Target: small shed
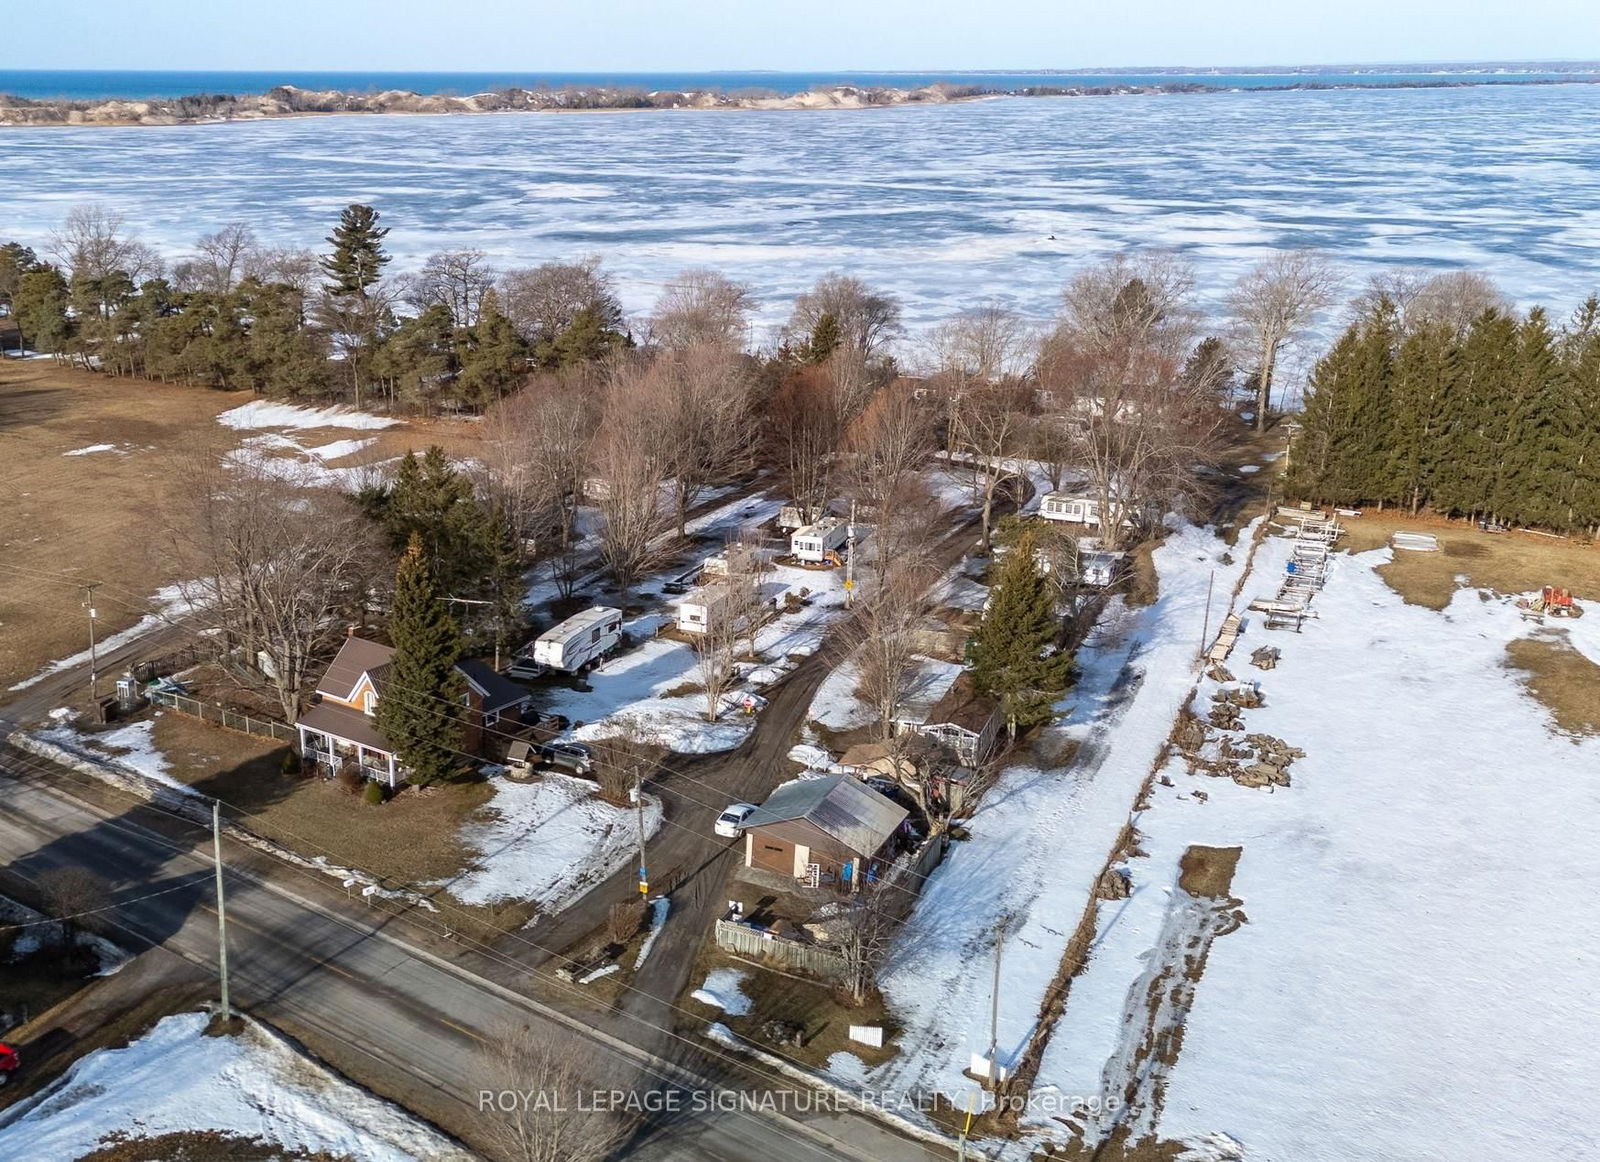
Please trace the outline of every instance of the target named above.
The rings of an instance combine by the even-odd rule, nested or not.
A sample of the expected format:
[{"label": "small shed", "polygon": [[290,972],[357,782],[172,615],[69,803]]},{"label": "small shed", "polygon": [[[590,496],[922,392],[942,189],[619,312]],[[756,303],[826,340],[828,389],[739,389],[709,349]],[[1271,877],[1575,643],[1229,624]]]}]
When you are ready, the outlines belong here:
[{"label": "small shed", "polygon": [[817,887],[826,884],[858,886],[863,878],[873,878],[894,855],[894,841],[908,815],[908,810],[845,773],[817,779],[799,779],[782,785],[745,820],[745,866],[783,874]]}]

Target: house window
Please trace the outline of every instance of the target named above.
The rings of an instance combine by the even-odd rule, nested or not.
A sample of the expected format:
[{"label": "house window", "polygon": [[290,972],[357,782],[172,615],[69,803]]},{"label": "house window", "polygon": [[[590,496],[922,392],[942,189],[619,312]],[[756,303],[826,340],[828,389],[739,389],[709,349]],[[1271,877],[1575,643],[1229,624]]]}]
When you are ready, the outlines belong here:
[{"label": "house window", "polygon": [[362,708],[365,714],[369,716],[374,715],[376,699],[375,694],[369,690],[363,694],[362,701]]},{"label": "house window", "polygon": [[485,713],[483,723],[485,727],[492,727],[497,725],[500,720],[500,715],[499,711],[491,711]]}]

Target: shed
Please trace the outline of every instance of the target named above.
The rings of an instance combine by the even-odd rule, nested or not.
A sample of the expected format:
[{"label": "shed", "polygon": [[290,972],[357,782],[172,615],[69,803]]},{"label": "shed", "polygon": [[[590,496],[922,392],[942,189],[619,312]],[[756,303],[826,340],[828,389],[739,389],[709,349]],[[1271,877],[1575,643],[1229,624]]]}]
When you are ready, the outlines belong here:
[{"label": "shed", "polygon": [[813,884],[858,884],[863,874],[870,877],[893,856],[893,842],[909,811],[845,773],[817,779],[800,779],[782,785],[745,820],[745,866],[783,874]]}]

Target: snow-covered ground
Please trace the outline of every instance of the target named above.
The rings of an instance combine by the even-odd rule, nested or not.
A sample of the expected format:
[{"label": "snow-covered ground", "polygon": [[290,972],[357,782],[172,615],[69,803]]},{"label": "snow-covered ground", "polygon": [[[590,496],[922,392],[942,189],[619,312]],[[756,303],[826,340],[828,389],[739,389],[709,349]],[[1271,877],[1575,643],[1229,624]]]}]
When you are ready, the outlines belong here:
[{"label": "snow-covered ground", "polygon": [[218,414],[217,421],[227,427],[238,430],[339,428],[361,430],[376,430],[400,425],[402,420],[377,416],[340,406],[317,408],[257,400]]},{"label": "snow-covered ground", "polygon": [[120,450],[120,445],[109,443],[101,443],[82,447],[64,452],[62,456],[75,457]]},{"label": "snow-covered ground", "polygon": [[154,718],[162,716],[158,710],[152,718],[133,722],[108,731],[89,733],[79,731],[71,723],[73,712],[64,707],[50,713],[53,725],[32,731],[35,737],[98,761],[109,759],[150,779],[185,793],[194,793],[192,788],[172,776],[167,758],[156,746],[153,739]]},{"label": "snow-covered ground", "polygon": [[205,1037],[206,1014],[184,1014],[166,1018],[145,1036],[123,1048],[98,1051],[80,1060],[63,1079],[39,1095],[0,1115],[0,1156],[18,1159],[73,1159],[93,1151],[111,1134],[150,1138],[183,1131],[219,1131],[272,1143],[294,1151],[385,1162],[444,1159],[465,1161],[473,1157],[399,1108],[377,1098],[297,1053],[276,1037],[251,1023],[233,1037]]},{"label": "snow-covered ground", "polygon": [[1193,682],[1209,584],[1215,571],[1214,626],[1243,564],[1241,547],[1237,558],[1207,529],[1184,527],[1174,531],[1154,555],[1161,595],[1153,606],[1131,611],[1114,602],[1096,634],[1077,657],[1082,677],[1063,702],[1063,721],[1044,732],[1037,753],[1049,756],[1077,743],[1079,756],[1068,765],[1036,767],[1020,760],[986,794],[969,827],[971,839],[953,844],[945,861],[932,876],[896,944],[880,984],[902,1026],[897,1057],[867,1072],[867,1084],[876,1091],[966,1094],[974,1085],[961,1074],[989,1046],[990,976],[998,920],[1008,916],[1000,993],[999,1036],[1002,1065],[1014,1059],[1034,1031],[1043,993],[1060,965],[1066,943],[1093,892],[1099,872]]},{"label": "snow-covered ground", "polygon": [[[1593,659],[1600,651],[1598,619],[1536,626],[1521,620],[1509,599],[1462,589],[1443,613],[1404,603],[1373,570],[1391,557],[1384,549],[1339,559],[1303,634],[1270,634],[1248,623],[1231,668],[1259,678],[1267,704],[1244,712],[1244,730],[1271,734],[1307,752],[1290,770],[1292,785],[1269,793],[1173,768],[1137,822],[1145,858],[1132,859],[1133,897],[1100,905],[1100,934],[1086,970],[1074,982],[1038,1080],[1064,1094],[1098,1094],[1107,1081],[1119,1085],[1146,1012],[1141,982],[1175,913],[1193,897],[1177,892],[1178,861],[1190,844],[1242,848],[1230,889],[1248,921],[1213,940],[1175,1062],[1159,1080],[1165,1100],[1134,1109],[1131,1124],[1167,1139],[1239,1145],[1239,1157],[1277,1162],[1600,1157],[1600,1120],[1592,1111],[1600,1023],[1592,986],[1600,974],[1599,845],[1592,822],[1600,813],[1600,739],[1563,735],[1506,664],[1506,643],[1529,635],[1565,638]],[[1288,542],[1269,541],[1258,558],[1257,581],[1281,574]],[[1274,671],[1248,671],[1247,651],[1268,642],[1284,651]]]},{"label": "snow-covered ground", "polygon": [[[451,893],[467,904],[491,904],[510,899],[533,900],[548,912],[558,911],[624,865],[636,852],[636,811],[607,804],[595,797],[594,782],[546,770],[535,783],[518,783],[499,778],[495,783],[495,796],[485,808],[483,817],[466,824],[462,839],[477,852],[472,868],[449,883]],[[647,835],[654,834],[661,822],[661,802],[647,795],[644,814]]]}]

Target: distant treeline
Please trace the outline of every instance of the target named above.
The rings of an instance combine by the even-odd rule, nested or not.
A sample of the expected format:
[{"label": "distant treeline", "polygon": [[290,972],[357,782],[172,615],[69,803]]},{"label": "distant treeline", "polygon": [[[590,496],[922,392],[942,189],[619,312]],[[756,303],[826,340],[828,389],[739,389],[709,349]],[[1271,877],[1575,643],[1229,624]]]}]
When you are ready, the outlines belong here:
[{"label": "distant treeline", "polygon": [[1376,295],[1316,366],[1307,389],[1302,431],[1292,449],[1287,486],[1301,498],[1347,505],[1396,505],[1414,512],[1425,506],[1443,514],[1568,531],[1600,531],[1600,300],[1590,297],[1564,326],[1556,327],[1538,307],[1522,318],[1502,307],[1490,307],[1469,321],[1421,317],[1386,295]]}]

